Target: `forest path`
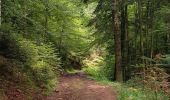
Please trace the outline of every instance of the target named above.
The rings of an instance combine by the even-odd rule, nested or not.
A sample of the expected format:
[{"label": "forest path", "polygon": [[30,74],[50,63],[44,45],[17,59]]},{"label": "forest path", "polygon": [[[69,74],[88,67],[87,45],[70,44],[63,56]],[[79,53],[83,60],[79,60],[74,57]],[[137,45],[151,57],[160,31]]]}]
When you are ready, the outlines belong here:
[{"label": "forest path", "polygon": [[76,74],[71,74],[65,75],[61,77],[60,78],[59,82],[58,87],[53,94],[49,96],[44,100],[116,100],[116,94],[113,90],[112,87],[100,84],[101,83],[96,82],[93,80],[88,79],[87,76],[82,73],[78,73]]}]

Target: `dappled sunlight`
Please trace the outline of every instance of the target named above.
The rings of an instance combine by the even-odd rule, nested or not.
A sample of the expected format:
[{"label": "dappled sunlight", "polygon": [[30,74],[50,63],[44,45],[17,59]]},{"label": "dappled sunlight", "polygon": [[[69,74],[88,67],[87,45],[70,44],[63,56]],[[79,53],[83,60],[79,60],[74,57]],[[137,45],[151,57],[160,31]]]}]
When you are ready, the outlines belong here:
[{"label": "dappled sunlight", "polygon": [[0,0],[0,100],[169,100],[170,98],[170,0],[83,0]]}]

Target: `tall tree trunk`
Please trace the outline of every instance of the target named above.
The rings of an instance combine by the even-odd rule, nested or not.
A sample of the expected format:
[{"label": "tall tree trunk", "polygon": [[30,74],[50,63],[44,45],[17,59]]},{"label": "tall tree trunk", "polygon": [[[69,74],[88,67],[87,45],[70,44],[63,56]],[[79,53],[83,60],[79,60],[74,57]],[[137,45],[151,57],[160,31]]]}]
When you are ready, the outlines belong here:
[{"label": "tall tree trunk", "polygon": [[[134,10],[135,18],[135,27],[134,25],[135,29],[135,32],[134,39],[135,37],[134,42],[134,46],[133,50],[135,51],[133,55],[133,51],[132,54],[133,56],[132,57],[134,61],[132,64],[135,65],[138,61],[138,59],[137,59],[139,55],[138,52],[140,50],[136,49],[138,48],[138,40],[139,28],[138,15],[138,7],[137,9],[138,5],[136,2],[135,7],[135,12]],[[133,46],[133,43],[132,44]]]},{"label": "tall tree trunk", "polygon": [[45,37],[48,36],[48,14],[49,10],[48,5],[49,1],[47,0],[45,0],[44,4],[45,6],[45,16],[43,17],[45,17],[44,30],[44,35]]},{"label": "tall tree trunk", "polygon": [[2,5],[1,0],[0,1],[0,27],[1,25],[1,16],[2,18],[1,13],[1,3]]},{"label": "tall tree trunk", "polygon": [[116,77],[116,81],[122,82],[123,81],[122,66],[122,61],[121,46],[121,31],[120,27],[121,25],[120,8],[119,9],[121,2],[121,0],[115,0],[111,1],[113,2],[113,7],[114,7],[112,11],[113,17],[112,15],[113,21],[113,31],[114,35],[115,49],[115,67],[116,71],[115,69],[116,73],[115,71]]},{"label": "tall tree trunk", "polygon": [[138,3],[138,15],[139,27],[138,32],[139,30],[140,38],[140,48],[141,48],[140,52],[140,56],[144,56],[144,41],[143,40],[144,36],[142,30],[142,23],[143,25],[142,20],[142,12],[143,14],[142,9],[142,1],[139,0]]},{"label": "tall tree trunk", "polygon": [[64,28],[63,30],[64,26],[64,23],[62,29],[60,33],[59,42],[58,46],[60,47],[58,47],[59,53],[60,54],[62,54],[61,50],[62,52],[62,46],[63,38]]},{"label": "tall tree trunk", "polygon": [[167,41],[166,46],[166,52],[167,54],[170,53],[170,33],[168,33],[167,35],[167,39],[166,43]]},{"label": "tall tree trunk", "polygon": [[126,0],[121,1],[124,3],[122,3],[121,16],[121,38],[122,42],[121,40],[122,44],[122,61],[123,75],[124,78],[122,78],[126,80],[127,76],[127,72],[126,74],[127,71],[128,63],[128,44],[129,46],[128,39],[128,16]]}]

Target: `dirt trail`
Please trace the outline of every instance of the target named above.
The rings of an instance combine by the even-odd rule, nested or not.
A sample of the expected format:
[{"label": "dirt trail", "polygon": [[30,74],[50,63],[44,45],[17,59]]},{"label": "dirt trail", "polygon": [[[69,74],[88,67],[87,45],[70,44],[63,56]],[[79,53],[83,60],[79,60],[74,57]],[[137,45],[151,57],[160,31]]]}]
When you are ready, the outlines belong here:
[{"label": "dirt trail", "polygon": [[86,75],[80,74],[74,74],[72,75],[66,75],[61,77],[59,83],[58,87],[53,94],[46,98],[45,100],[116,100],[116,93],[114,92],[110,86],[106,86],[89,79],[86,78]]}]

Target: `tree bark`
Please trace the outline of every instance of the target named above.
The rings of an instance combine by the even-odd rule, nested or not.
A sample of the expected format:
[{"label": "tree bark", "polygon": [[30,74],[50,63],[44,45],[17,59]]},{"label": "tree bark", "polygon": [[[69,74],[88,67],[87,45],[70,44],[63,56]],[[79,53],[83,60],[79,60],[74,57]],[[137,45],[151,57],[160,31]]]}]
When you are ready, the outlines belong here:
[{"label": "tree bark", "polygon": [[48,5],[49,1],[47,0],[45,0],[44,4],[45,8],[44,10],[45,14],[44,12],[45,16],[44,14],[45,19],[44,26],[44,35],[45,37],[48,36],[48,17],[49,9]]},{"label": "tree bark", "polygon": [[119,7],[121,6],[118,4],[121,4],[121,0],[113,0],[113,8],[112,12],[113,16],[112,15],[113,21],[113,31],[114,35],[115,49],[115,73],[116,81],[122,82],[123,81],[122,66],[122,60],[121,45],[121,28],[120,30],[121,23],[121,19],[120,15],[121,17],[121,12]]},{"label": "tree bark", "polygon": [[127,76],[128,72],[127,74],[128,67],[127,69],[128,65],[128,49],[129,45],[128,40],[128,16],[127,7],[128,7],[126,3],[125,5],[126,1],[126,0],[121,1],[123,2],[122,5],[123,3],[121,11],[121,38],[122,42],[121,40],[122,44],[122,64],[123,76],[124,82],[127,78]]},{"label": "tree bark", "polygon": [[0,1],[0,27],[1,25],[1,0]]}]

